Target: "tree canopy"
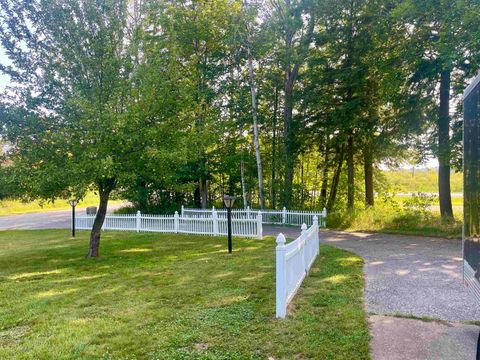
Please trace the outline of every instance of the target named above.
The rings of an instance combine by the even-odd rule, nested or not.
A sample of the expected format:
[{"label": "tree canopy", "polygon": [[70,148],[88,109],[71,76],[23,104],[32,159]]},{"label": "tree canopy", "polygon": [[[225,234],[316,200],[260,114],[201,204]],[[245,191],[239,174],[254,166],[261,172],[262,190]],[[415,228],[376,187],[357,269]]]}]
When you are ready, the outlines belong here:
[{"label": "tree canopy", "polygon": [[99,194],[99,210],[92,233],[89,256],[98,256],[100,233],[110,195],[117,192],[137,208],[149,212],[171,212],[182,204],[203,207],[221,203],[222,196],[228,193],[241,196],[240,206],[346,209],[352,211],[359,206],[374,206],[374,193],[383,190],[377,175],[378,165],[422,160],[431,153],[439,159],[439,190],[442,215],[451,217],[450,174],[452,165],[459,169],[461,117],[460,95],[467,82],[480,68],[480,7],[477,1],[295,0],[254,1],[108,0],[0,0],[0,41],[11,64],[0,64],[0,70],[12,79],[0,103],[0,139],[2,146],[2,195],[51,200],[67,196],[82,197],[91,188]]}]

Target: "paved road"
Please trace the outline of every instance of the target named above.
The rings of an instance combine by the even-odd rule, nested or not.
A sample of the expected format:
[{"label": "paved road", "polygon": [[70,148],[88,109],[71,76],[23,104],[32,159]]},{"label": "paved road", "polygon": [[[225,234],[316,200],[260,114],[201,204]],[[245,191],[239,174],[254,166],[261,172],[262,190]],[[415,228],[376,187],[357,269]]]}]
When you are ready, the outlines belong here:
[{"label": "paved road", "polygon": [[[364,269],[366,282],[365,295],[367,309],[369,313],[372,332],[372,352],[375,359],[454,359],[474,359],[479,328],[465,323],[474,320],[480,320],[480,305],[474,301],[462,285],[462,258],[460,240],[395,235],[321,231],[321,242],[355,252],[365,259]],[[299,230],[292,228],[269,227],[264,233],[277,235],[280,231],[292,238],[298,236]],[[415,317],[427,317],[442,320],[429,322],[413,319],[406,319],[398,316]]]},{"label": "paved road", "polygon": [[[48,211],[14,215],[0,216],[0,230],[27,229],[43,229],[66,228],[70,228],[71,220],[71,210],[60,210],[58,211]],[[108,207],[108,211],[110,212],[124,205],[125,204],[113,204]],[[85,214],[85,208],[78,208],[75,214]]]}]

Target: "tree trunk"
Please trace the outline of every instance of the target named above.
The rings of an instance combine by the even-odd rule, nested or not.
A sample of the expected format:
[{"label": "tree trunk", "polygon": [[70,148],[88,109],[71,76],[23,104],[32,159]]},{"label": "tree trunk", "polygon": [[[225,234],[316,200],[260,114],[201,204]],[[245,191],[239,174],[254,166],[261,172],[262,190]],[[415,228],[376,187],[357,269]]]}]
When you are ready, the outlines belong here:
[{"label": "tree trunk", "polygon": [[313,187],[313,193],[311,201],[311,206],[312,208],[316,208],[317,193],[318,187],[318,174],[320,166],[319,162],[315,167],[315,173]]},{"label": "tree trunk", "polygon": [[373,156],[372,151],[371,144],[366,144],[363,152],[364,158],[364,165],[365,187],[365,206],[366,208],[374,206],[374,198],[373,175]]},{"label": "tree trunk", "polygon": [[294,134],[292,121],[293,107],[293,80],[289,79],[288,73],[285,88],[284,129],[284,156],[285,172],[284,187],[282,195],[282,205],[288,208],[291,207],[293,183],[295,160],[295,153]]},{"label": "tree trunk", "polygon": [[337,167],[333,175],[331,187],[327,203],[326,208],[329,212],[332,210],[336,199],[337,191],[341,173],[342,167],[343,166],[344,154],[343,150],[339,153],[338,158],[338,160]]},{"label": "tree trunk", "polygon": [[300,191],[300,199],[302,206],[301,204],[302,209],[304,205],[304,183],[305,185],[304,178],[304,161],[303,156],[300,165],[300,170],[301,172],[300,177],[300,181],[302,185]]},{"label": "tree trunk", "polygon": [[244,208],[247,208],[248,204],[247,203],[247,198],[245,184],[245,179],[244,162],[242,158],[241,162],[240,167],[241,165],[241,182],[242,192],[243,204]]},{"label": "tree trunk", "polygon": [[137,204],[134,204],[142,211],[143,211],[148,208],[149,204],[150,205],[147,187],[147,185],[145,181],[141,180],[138,185],[138,199]]},{"label": "tree trunk", "polygon": [[208,197],[207,185],[207,181],[205,177],[201,177],[199,182],[201,201],[201,205],[202,209],[206,209],[207,205],[207,199],[208,201],[207,195]]},{"label": "tree trunk", "polygon": [[[250,171],[248,171],[248,180],[247,184],[248,188],[247,193],[248,203],[251,205],[249,206],[253,206],[253,181],[252,172]],[[248,153],[251,155],[251,152]]]},{"label": "tree trunk", "polygon": [[275,170],[276,162],[276,132],[277,122],[278,100],[278,89],[279,88],[275,87],[275,98],[274,102],[273,121],[272,128],[273,126],[272,147],[272,157],[271,188],[271,205],[274,210],[276,207],[276,168]]},{"label": "tree trunk", "polygon": [[450,180],[450,158],[451,154],[450,143],[450,137],[449,133],[450,127],[449,104],[450,96],[451,74],[450,70],[446,70],[441,73],[440,86],[440,105],[438,123],[438,160],[439,164],[438,179],[439,197],[440,213],[442,218],[449,218],[453,217],[453,212],[451,199]]},{"label": "tree trunk", "polygon": [[103,226],[107,210],[108,202],[110,193],[114,189],[116,181],[113,179],[108,179],[101,182],[98,187],[99,189],[99,195],[100,201],[99,206],[93,225],[90,236],[89,250],[87,258],[95,258],[99,257],[99,251],[101,232],[102,226]]},{"label": "tree trunk", "polygon": [[352,211],[354,208],[355,186],[354,181],[354,153],[353,136],[351,133],[348,138],[347,151],[347,169],[348,173],[347,194],[347,206],[349,211]]},{"label": "tree trunk", "polygon": [[251,94],[252,104],[253,130],[255,149],[257,168],[258,176],[258,180],[259,200],[261,209],[265,209],[265,200],[263,192],[263,171],[261,155],[260,151],[259,138],[258,128],[257,113],[257,108],[258,108],[256,96],[256,88],[254,80],[253,62],[250,48],[249,47],[248,54],[249,78]]},{"label": "tree trunk", "polygon": [[329,167],[328,158],[329,148],[328,143],[327,141],[325,145],[324,156],[324,161],[322,173],[322,183],[320,193],[320,207],[322,208],[326,206],[327,199],[328,177],[328,171]]},{"label": "tree trunk", "polygon": [[195,188],[194,193],[194,207],[199,208],[201,207],[201,202],[200,191],[199,182]]},{"label": "tree trunk", "polygon": [[224,175],[222,172],[221,177],[221,196],[222,202],[223,204],[223,200],[226,194],[225,193],[225,182]]},{"label": "tree trunk", "polygon": [[297,78],[300,67],[307,57],[311,42],[315,25],[315,19],[314,12],[309,13],[310,17],[308,23],[306,31],[302,33],[297,50],[294,45],[295,31],[291,25],[291,20],[296,11],[292,5],[290,0],[285,0],[285,23],[283,24],[285,33],[285,41],[284,94],[284,158],[285,172],[284,187],[282,195],[282,202],[285,207],[291,207],[293,192],[293,181],[297,147],[295,143],[296,136],[293,118],[293,112],[294,100],[293,95],[294,85]]}]

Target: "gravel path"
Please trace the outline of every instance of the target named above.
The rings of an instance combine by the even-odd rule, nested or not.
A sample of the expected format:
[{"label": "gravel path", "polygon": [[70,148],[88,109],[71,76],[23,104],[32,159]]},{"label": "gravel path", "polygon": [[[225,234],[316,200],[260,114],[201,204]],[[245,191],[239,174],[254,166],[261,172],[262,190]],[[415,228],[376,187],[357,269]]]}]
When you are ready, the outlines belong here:
[{"label": "gravel path", "polygon": [[[471,297],[462,284],[462,245],[460,240],[372,233],[356,233],[332,231],[321,231],[321,242],[351,251],[361,256],[366,260],[364,269],[366,282],[365,296],[372,336],[371,343],[373,358],[377,360],[408,359],[474,359],[479,328],[466,322],[480,320],[480,304]],[[267,227],[263,233],[267,235],[276,235],[280,232],[291,238],[296,238],[299,234],[299,229],[287,227]],[[428,322],[415,319],[406,319],[401,317],[426,317],[441,320]]]},{"label": "gravel path", "polygon": [[[400,314],[421,317],[428,317],[451,321],[480,321],[480,304],[473,300],[462,284],[462,248],[461,241],[436,238],[395,235],[375,233],[356,233],[332,231],[321,231],[321,242],[352,251],[361,256],[365,259],[366,288],[365,293],[368,311],[372,313],[383,314]],[[281,232],[292,238],[298,236],[299,230],[294,228],[268,227],[264,233],[274,235]]]}]

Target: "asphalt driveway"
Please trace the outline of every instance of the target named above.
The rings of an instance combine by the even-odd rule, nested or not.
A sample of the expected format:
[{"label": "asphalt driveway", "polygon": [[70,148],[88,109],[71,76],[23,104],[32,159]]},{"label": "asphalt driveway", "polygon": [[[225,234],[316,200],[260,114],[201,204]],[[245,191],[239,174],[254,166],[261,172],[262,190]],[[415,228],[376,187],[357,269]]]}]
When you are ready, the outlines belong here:
[{"label": "asphalt driveway", "polygon": [[[321,242],[351,251],[363,257],[365,261],[364,271],[366,284],[365,291],[366,306],[370,316],[373,358],[378,360],[413,359],[474,359],[479,328],[469,323],[480,320],[480,304],[471,297],[462,284],[462,245],[460,240],[450,240],[438,238],[408,236],[372,233],[356,233],[325,230],[321,232]],[[294,238],[299,235],[298,229],[288,227],[268,227],[264,234],[275,235],[282,231],[286,236]]]},{"label": "asphalt driveway", "polygon": [[[13,215],[0,216],[0,230],[34,229],[47,229],[70,228],[71,224],[71,210],[59,210],[57,211],[47,211],[30,213]],[[108,205],[108,212],[111,212],[116,209],[125,205],[124,203],[119,204]],[[76,215],[85,215],[85,208],[84,207],[76,209]]]}]

